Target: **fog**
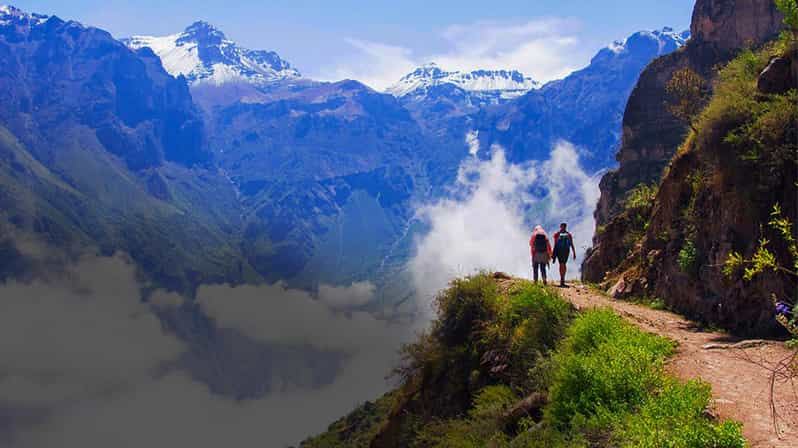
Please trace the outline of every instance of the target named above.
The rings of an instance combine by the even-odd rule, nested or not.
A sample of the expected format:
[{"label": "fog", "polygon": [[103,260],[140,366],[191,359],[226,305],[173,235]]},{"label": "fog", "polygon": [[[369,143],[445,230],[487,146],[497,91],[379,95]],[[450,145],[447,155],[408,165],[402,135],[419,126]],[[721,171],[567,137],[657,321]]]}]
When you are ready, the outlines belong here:
[{"label": "fog", "polygon": [[[358,284],[347,287],[325,286],[319,297],[279,285],[229,287],[225,285],[201,286],[195,302],[220,331],[233,331],[255,344],[295,352],[300,360],[308,350],[321,350],[339,355],[342,363],[330,382],[314,387],[298,387],[299,382],[281,384],[279,379],[272,381],[269,393],[240,400],[210,391],[212,387],[198,380],[186,363],[179,362],[192,347],[164,327],[157,314],[185,306],[182,298],[159,291],[143,302],[133,266],[122,256],[110,257],[87,257],[70,270],[69,279],[57,282],[7,283],[0,287],[0,404],[3,415],[0,443],[17,447],[102,447],[179,446],[208,447],[286,446],[326,429],[327,425],[366,400],[377,398],[391,385],[384,379],[397,362],[396,348],[411,335],[412,326],[403,322],[388,323],[361,312],[339,312],[344,294],[358,302],[373,292],[373,286]],[[271,361],[243,358],[252,363]]]},{"label": "fog", "polygon": [[[416,243],[416,254],[409,264],[423,309],[429,311],[429,299],[455,276],[467,275],[482,270],[497,270],[528,279],[531,275],[529,240],[532,228],[539,223],[551,234],[559,228],[559,222],[567,222],[574,238],[578,259],[569,262],[568,278],[579,278],[579,269],[586,248],[590,245],[595,227],[593,212],[599,196],[598,176],[592,176],[580,169],[579,152],[572,144],[562,141],[553,148],[548,160],[517,165],[507,162],[503,148],[494,144],[487,160],[477,157],[476,150],[460,167],[457,179],[448,196],[436,202],[419,207],[418,215],[431,229]],[[478,146],[476,133],[468,133],[467,140],[470,145]]]}]

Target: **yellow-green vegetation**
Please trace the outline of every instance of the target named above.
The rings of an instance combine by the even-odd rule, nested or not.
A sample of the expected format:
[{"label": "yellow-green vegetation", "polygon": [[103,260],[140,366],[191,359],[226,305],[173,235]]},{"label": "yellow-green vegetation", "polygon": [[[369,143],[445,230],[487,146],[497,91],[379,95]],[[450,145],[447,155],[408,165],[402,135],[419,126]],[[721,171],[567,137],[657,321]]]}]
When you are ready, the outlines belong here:
[{"label": "yellow-green vegetation", "polygon": [[[766,238],[762,238],[756,251],[750,259],[746,259],[738,252],[731,252],[724,264],[723,271],[727,277],[732,278],[739,276],[742,269],[742,278],[748,281],[768,271],[775,273],[782,273],[798,279],[798,242],[793,234],[793,224],[788,218],[784,217],[780,206],[776,204],[773,208],[769,225],[787,247],[787,251],[792,259],[791,263],[781,264],[774,253],[768,247],[770,241]],[[792,335],[792,344],[798,346],[798,302],[797,297],[787,297],[781,298],[775,297],[776,303],[777,319]]]},{"label": "yellow-green vegetation", "polygon": [[784,21],[785,25],[794,33],[798,32],[798,2],[795,0],[775,0],[776,5],[779,9],[785,16]]},{"label": "yellow-green vegetation", "polygon": [[686,67],[675,71],[666,86],[666,90],[670,98],[667,106],[672,115],[687,124],[694,130],[696,130],[693,121],[697,115],[701,112],[703,103],[708,91],[706,82],[702,77],[689,67]]},{"label": "yellow-green vegetation", "polygon": [[762,180],[778,175],[788,162],[796,163],[795,122],[798,117],[798,110],[795,106],[798,96],[794,89],[778,94],[763,94],[757,90],[757,78],[772,57],[789,54],[791,44],[789,39],[783,37],[758,51],[746,50],[719,72],[717,85],[712,99],[697,121],[698,144],[704,139],[713,139],[720,132],[724,143],[735,149],[738,158],[750,163],[756,168],[755,175]]},{"label": "yellow-green vegetation", "polygon": [[520,280],[496,282],[490,275],[482,274],[454,281],[437,299],[439,314],[430,331],[405,349],[405,364],[399,369],[404,385],[381,400],[393,400],[389,407],[383,402],[367,405],[370,415],[364,416],[364,408],[333,424],[327,433],[305,442],[303,446],[354,447],[366,446],[376,436],[379,442],[372,446],[443,447],[694,447],[733,448],[746,446],[737,423],[712,421],[705,411],[711,397],[708,385],[698,382],[681,383],[665,374],[663,364],[673,351],[674,343],[664,338],[642,332],[607,308],[578,313],[554,290]]},{"label": "yellow-green vegetation", "polygon": [[381,426],[387,418],[394,401],[396,393],[389,393],[373,402],[367,402],[345,417],[333,423],[326,432],[302,442],[301,446],[307,448],[333,448],[337,447],[358,448],[367,448]]},{"label": "yellow-green vegetation", "polygon": [[[659,186],[655,183],[651,184],[641,183],[627,193],[622,203],[622,209],[617,219],[624,221],[624,228],[625,236],[623,241],[624,249],[624,256],[633,249],[635,244],[644,236],[649,224],[649,220],[658,191]],[[603,229],[599,229],[596,233],[602,233]]]}]

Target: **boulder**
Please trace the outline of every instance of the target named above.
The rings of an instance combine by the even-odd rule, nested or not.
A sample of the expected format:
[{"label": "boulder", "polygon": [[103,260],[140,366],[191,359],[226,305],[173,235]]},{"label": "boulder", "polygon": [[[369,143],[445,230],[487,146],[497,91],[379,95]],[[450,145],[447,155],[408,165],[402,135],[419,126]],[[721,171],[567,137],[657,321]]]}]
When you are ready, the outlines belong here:
[{"label": "boulder", "polygon": [[783,93],[791,89],[796,87],[796,81],[792,75],[790,59],[785,57],[776,57],[771,59],[767,67],[761,73],[758,78],[757,87],[760,92],[767,94],[778,94]]}]

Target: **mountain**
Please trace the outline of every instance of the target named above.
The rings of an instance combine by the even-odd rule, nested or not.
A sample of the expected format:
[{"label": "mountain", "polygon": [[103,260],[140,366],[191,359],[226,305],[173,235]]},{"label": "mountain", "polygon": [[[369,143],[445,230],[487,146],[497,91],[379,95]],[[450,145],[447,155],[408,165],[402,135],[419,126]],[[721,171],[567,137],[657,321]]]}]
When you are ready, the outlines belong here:
[{"label": "mountain", "polygon": [[[760,249],[760,237],[769,240],[766,247],[774,262],[792,265],[785,240],[772,226],[774,206],[780,204],[782,216],[792,223],[798,215],[796,185],[796,147],[795,68],[798,56],[786,40],[767,45],[779,35],[783,18],[771,0],[743,0],[735,2],[700,0],[696,3],[691,28],[694,37],[679,51],[655,60],[643,71],[627,106],[623,123],[623,139],[618,155],[620,167],[601,178],[601,196],[596,213],[599,229],[582,271],[584,280],[602,284],[617,297],[658,297],[671,309],[741,334],[762,334],[775,332],[776,327],[773,296],[792,303],[797,286],[794,277],[776,272],[743,279],[739,267],[723,268],[735,252],[749,259]],[[675,117],[665,105],[677,101],[668,90],[668,81],[678,74],[684,79],[684,73],[691,73],[706,94],[690,98],[705,110],[689,124]],[[770,63],[776,59],[782,63],[782,78]],[[786,235],[797,236],[795,226]],[[767,82],[768,71],[775,81]]]},{"label": "mountain", "polygon": [[274,51],[267,51],[246,49],[227,39],[221,31],[206,22],[198,21],[187,27],[182,33],[162,37],[136,36],[123,40],[131,49],[149,48],[160,57],[165,69],[174,76],[184,75],[191,85],[207,83],[215,85],[231,83],[246,83],[262,85],[277,81],[301,78],[300,73]]},{"label": "mountain", "polygon": [[[217,173],[207,141],[205,123],[192,98],[184,79],[175,79],[162,69],[159,59],[149,50],[132,51],[105,31],[53,17],[25,13],[13,7],[0,8],[0,96],[0,199],[4,225],[0,239],[15,254],[14,235],[29,234],[73,255],[80,247],[107,253],[123,250],[135,260],[147,278],[164,287],[189,294],[199,282],[240,281],[257,278],[240,255],[235,229],[241,213],[228,180]],[[8,271],[6,263],[14,262],[4,257],[0,264],[0,277]],[[28,264],[36,265],[35,254]]]},{"label": "mountain", "polygon": [[430,63],[422,66],[401,78],[399,82],[389,88],[385,91],[399,98],[411,96],[417,98],[422,98],[438,86],[449,85],[456,87],[480,98],[491,100],[495,102],[511,99],[522,95],[530,90],[540,87],[539,83],[515,70],[476,70],[469,72],[456,71],[452,72],[443,70],[434,63]]},{"label": "mountain", "polygon": [[[42,208],[19,211],[25,230],[52,229],[108,251],[129,250],[155,279],[183,292],[208,279],[236,282],[248,279],[286,280],[290,285],[312,289],[321,283],[342,284],[371,279],[397,302],[410,293],[408,280],[401,274],[413,250],[414,237],[423,230],[415,217],[415,206],[443,196],[471,149],[465,135],[477,130],[482,148],[496,142],[505,145],[514,161],[546,160],[553,142],[561,138],[573,139],[596,155],[586,163],[594,171],[607,168],[621,124],[614,119],[644,64],[659,53],[673,50],[671,31],[641,33],[599,54],[587,68],[541,88],[520,73],[507,71],[455,73],[428,66],[403,81],[418,87],[402,95],[377,92],[356,81],[325,83],[305,80],[276,55],[242,49],[208,24],[198,22],[179,34],[161,38],[135,37],[120,43],[101,30],[15,10],[3,15],[4,45],[4,91],[8,98],[0,114],[8,134],[8,147],[39,164],[27,172],[45,171],[48,188],[20,184],[14,188],[51,205],[48,225],[40,225]],[[179,241],[169,264],[155,256],[164,239]],[[96,207],[79,213],[91,222],[75,222],[74,197]],[[11,164],[5,168],[16,186],[24,180]],[[51,192],[55,181],[71,187],[68,194]],[[194,226],[203,230],[174,233]]]},{"label": "mountain", "polygon": [[[638,32],[599,51],[585,68],[575,71],[563,79],[550,82],[511,100],[501,101],[475,101],[472,93],[452,83],[446,82],[420,87],[398,97],[402,103],[441,146],[461,145],[465,135],[473,131],[478,132],[480,148],[484,150],[495,144],[503,145],[510,160],[516,162],[545,159],[557,141],[565,139],[581,147],[583,168],[592,173],[615,165],[614,154],[620,142],[622,117],[625,105],[641,71],[655,58],[677,50],[689,39],[689,31],[675,33],[670,27],[659,30]],[[426,71],[445,73],[433,67]],[[417,79],[410,74],[403,79]],[[421,79],[436,78],[430,75]],[[423,69],[415,71],[424,74]]]},{"label": "mountain", "polygon": [[[364,278],[374,279],[388,274],[382,268],[404,234],[413,214],[412,204],[425,190],[425,162],[434,151],[411,116],[393,96],[377,92],[356,81],[344,81],[309,87],[270,101],[240,102],[215,109],[210,117],[214,133],[210,143],[217,152],[218,163],[237,188],[247,212],[244,230],[247,250],[260,247],[269,248],[261,253],[252,252],[249,260],[269,279],[286,279],[313,288],[318,282],[345,283]],[[411,239],[402,243],[402,254],[410,251]]]}]

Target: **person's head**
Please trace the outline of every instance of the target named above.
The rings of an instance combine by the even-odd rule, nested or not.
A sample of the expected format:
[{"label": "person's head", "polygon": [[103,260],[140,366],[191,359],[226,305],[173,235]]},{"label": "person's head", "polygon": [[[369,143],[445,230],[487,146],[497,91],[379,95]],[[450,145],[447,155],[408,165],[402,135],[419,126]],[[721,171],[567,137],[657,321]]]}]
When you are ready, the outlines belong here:
[{"label": "person's head", "polygon": [[560,230],[562,231],[566,231],[567,229],[567,223],[564,222],[560,224]]}]

